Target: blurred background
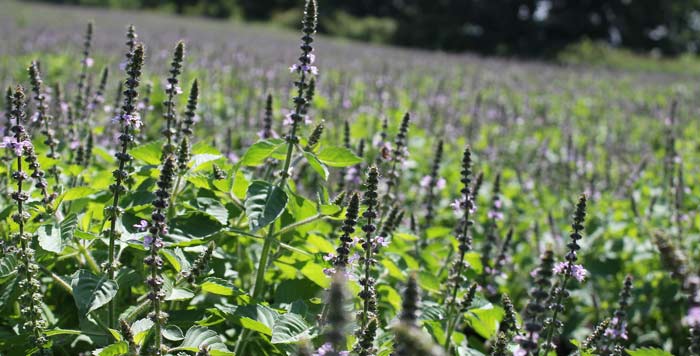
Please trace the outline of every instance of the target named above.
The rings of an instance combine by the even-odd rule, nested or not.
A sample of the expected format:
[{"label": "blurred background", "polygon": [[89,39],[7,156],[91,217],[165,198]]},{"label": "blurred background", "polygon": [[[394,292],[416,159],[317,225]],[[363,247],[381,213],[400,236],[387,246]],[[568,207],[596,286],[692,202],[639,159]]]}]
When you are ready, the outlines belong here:
[{"label": "blurred background", "polygon": [[[454,52],[468,51],[494,55],[545,58],[553,58],[564,53],[592,52],[602,47],[612,47],[655,56],[674,56],[696,54],[700,49],[700,0],[319,0],[321,32],[334,36],[363,41]],[[270,23],[297,28],[299,23],[301,0],[39,0],[50,3],[161,11],[183,15]]]}]

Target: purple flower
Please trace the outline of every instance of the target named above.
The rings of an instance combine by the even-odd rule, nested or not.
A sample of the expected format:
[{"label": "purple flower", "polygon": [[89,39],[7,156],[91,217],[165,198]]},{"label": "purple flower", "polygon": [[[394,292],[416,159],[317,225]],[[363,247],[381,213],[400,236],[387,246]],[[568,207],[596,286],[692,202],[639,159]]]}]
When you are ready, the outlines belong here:
[{"label": "purple flower", "polygon": [[83,64],[84,64],[89,68],[93,66],[94,62],[93,58],[88,57],[83,60]]},{"label": "purple flower", "polygon": [[359,253],[354,253],[353,255],[348,258],[348,263],[351,264],[360,259],[360,257]]},{"label": "purple flower", "polygon": [[167,83],[165,87],[166,87],[166,92],[168,92],[168,93],[174,89],[174,93],[177,94],[182,94],[183,91],[182,90],[180,86],[174,85],[170,83]]},{"label": "purple flower", "polygon": [[[577,265],[571,265],[571,269],[570,273],[572,277],[574,277],[577,281],[582,282],[584,281],[588,274],[588,271],[581,265],[575,264]],[[559,274],[563,274],[567,272],[568,262],[560,262],[555,265],[553,269],[555,273]]]},{"label": "purple flower", "polygon": [[622,321],[617,317],[613,317],[615,318],[611,319],[610,326],[605,330],[604,335],[607,337],[614,339],[622,339],[627,340],[628,336],[626,331],[627,325],[626,321]]},{"label": "purple flower", "polygon": [[134,228],[141,232],[146,231],[149,225],[147,221],[142,219],[139,223],[133,225]]},{"label": "purple flower", "polygon": [[690,326],[691,326],[695,327],[700,326],[700,306],[693,306],[689,308],[687,316],[685,318],[685,322]]},{"label": "purple flower", "polygon": [[32,148],[33,147],[31,142],[27,140],[21,141],[18,142],[16,138],[11,136],[3,137],[2,142],[0,142],[0,148],[9,148],[14,151],[17,156],[21,156],[24,150],[28,148]]},{"label": "purple flower", "polygon": [[315,66],[307,65],[303,65],[293,64],[293,65],[289,67],[290,73],[299,72],[299,73],[304,72],[309,73],[313,75],[318,75],[318,68]]},{"label": "purple flower", "polygon": [[[311,356],[323,356],[331,354],[334,350],[332,344],[330,343],[325,343],[317,349],[315,353]],[[349,356],[349,352],[347,351],[339,351],[336,353],[340,356]]]},{"label": "purple flower", "polygon": [[148,234],[149,235],[145,235],[143,241],[143,246],[146,248],[150,248],[151,244],[152,244],[154,239],[152,235]]},{"label": "purple flower", "polygon": [[335,257],[335,255],[331,253],[329,253],[325,255],[324,254],[323,259],[326,261],[330,261],[334,259]]},{"label": "purple flower", "polygon": [[384,247],[388,246],[390,242],[386,237],[379,235],[374,240],[373,246],[380,246]]},{"label": "purple flower", "polygon": [[139,114],[137,113],[133,113],[135,114],[124,114],[115,116],[112,120],[114,122],[124,122],[128,125],[130,125],[137,129],[143,126],[143,122],[142,122]]},{"label": "purple flower", "polygon": [[344,178],[346,182],[354,184],[359,184],[360,182],[360,173],[357,167],[353,166],[347,169],[347,170]]},{"label": "purple flower", "polygon": [[489,219],[498,220],[503,220],[504,216],[504,215],[502,212],[494,210],[492,210],[487,213]]}]

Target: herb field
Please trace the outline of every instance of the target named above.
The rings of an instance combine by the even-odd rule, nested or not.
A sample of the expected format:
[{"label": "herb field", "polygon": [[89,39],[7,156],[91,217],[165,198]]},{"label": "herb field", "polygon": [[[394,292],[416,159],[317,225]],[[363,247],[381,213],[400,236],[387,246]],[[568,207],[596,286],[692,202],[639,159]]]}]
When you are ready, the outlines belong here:
[{"label": "herb field", "polygon": [[667,73],[634,72],[443,54],[343,42],[316,35],[317,17],[324,14],[312,0],[298,6],[303,18],[297,34],[267,27],[135,13],[0,2],[0,82],[2,89],[0,129],[0,356],[49,355],[333,355],[423,356],[428,355],[630,355],[635,356],[700,355],[700,222],[698,77]]}]

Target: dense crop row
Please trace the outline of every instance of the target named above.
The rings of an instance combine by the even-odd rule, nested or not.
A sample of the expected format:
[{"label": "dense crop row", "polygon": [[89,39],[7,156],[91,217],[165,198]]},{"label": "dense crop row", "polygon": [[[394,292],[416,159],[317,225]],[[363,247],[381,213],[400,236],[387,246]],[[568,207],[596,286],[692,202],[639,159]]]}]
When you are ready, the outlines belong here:
[{"label": "dense crop row", "polygon": [[[18,12],[3,21],[3,32],[16,37],[0,45],[11,56],[1,57],[0,79],[9,84],[4,99],[1,181],[0,354],[113,355],[537,355],[560,354],[633,355],[698,354],[700,350],[700,302],[696,258],[698,235],[697,143],[691,80],[666,76],[556,69],[540,64],[518,64],[331,43],[315,48],[316,2],[306,2],[300,47],[291,54],[284,34],[244,35],[240,46],[219,46],[218,25],[199,24],[183,41],[169,43],[173,30],[155,17],[141,20],[153,34],[153,46],[130,25],[125,36],[97,36],[99,29],[120,16],[92,13],[100,20],[89,24],[78,51],[56,51],[73,30],[42,22],[42,6],[30,20],[17,4],[8,7]],[[116,45],[126,54],[121,60],[110,59]],[[68,9],[65,16],[80,16],[83,10]]]}]

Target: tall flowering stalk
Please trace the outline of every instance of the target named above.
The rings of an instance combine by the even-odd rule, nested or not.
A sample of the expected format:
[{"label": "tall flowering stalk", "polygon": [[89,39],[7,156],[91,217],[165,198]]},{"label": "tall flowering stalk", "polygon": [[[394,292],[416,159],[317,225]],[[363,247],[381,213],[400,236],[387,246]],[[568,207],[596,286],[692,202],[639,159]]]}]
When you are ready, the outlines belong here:
[{"label": "tall flowering stalk", "polygon": [[[427,190],[425,201],[426,212],[424,222],[423,229],[426,229],[431,226],[434,218],[435,202],[435,189],[440,179],[439,173],[443,152],[443,141],[439,140],[436,147],[429,176],[425,178],[427,181],[425,185]],[[426,246],[425,234],[422,234],[422,245]]]},{"label": "tall flowering stalk", "polygon": [[[107,216],[110,221],[110,227],[107,235],[109,239],[108,256],[106,271],[109,279],[114,279],[115,271],[117,267],[115,259],[115,240],[119,237],[116,230],[117,222],[123,211],[119,206],[119,200],[122,194],[126,193],[127,189],[123,184],[128,177],[128,173],[125,169],[128,163],[132,160],[132,156],[127,152],[134,139],[133,131],[141,126],[141,121],[136,110],[136,102],[138,95],[138,88],[140,83],[141,71],[144,59],[144,48],[142,44],[137,44],[129,57],[129,62],[127,66],[127,78],[125,82],[124,99],[120,114],[116,116],[114,120],[119,123],[121,133],[119,137],[120,149],[115,156],[119,163],[118,169],[113,172],[115,182],[109,186],[113,196],[113,204],[107,208]],[[114,300],[109,303],[109,326],[114,325]]]},{"label": "tall flowering stalk", "polygon": [[92,58],[90,58],[90,54],[93,32],[93,22],[89,22],[87,26],[83,47],[83,56],[81,62],[81,71],[76,90],[76,95],[74,99],[73,112],[75,116],[80,120],[84,117],[85,111],[85,107],[84,103],[85,99],[84,94],[85,94],[86,84],[88,73],[88,68],[92,66],[93,62]]},{"label": "tall flowering stalk", "polygon": [[[43,82],[38,64],[35,60],[31,64],[28,69],[29,74],[35,101],[37,109],[38,121],[42,127],[41,132],[45,138],[44,142],[49,149],[47,157],[54,159],[59,159],[59,155],[57,151],[57,147],[59,143],[55,131],[52,127],[53,117],[49,111],[46,97],[44,93]],[[60,182],[58,167],[55,165],[49,168],[49,172],[54,177],[55,181],[54,189],[57,188]]]},{"label": "tall flowering stalk", "polygon": [[473,222],[470,218],[471,211],[475,208],[471,193],[472,169],[471,149],[468,145],[464,152],[462,160],[461,181],[463,187],[461,190],[462,198],[458,201],[459,209],[463,215],[460,221],[458,229],[458,253],[450,272],[447,292],[445,299],[447,305],[446,322],[446,330],[445,349],[449,352],[452,334],[459,320],[458,315],[455,315],[458,291],[465,281],[463,273],[468,267],[464,261],[466,253],[472,248],[472,239],[470,231]]},{"label": "tall flowering stalk", "polygon": [[392,328],[395,335],[394,348],[392,356],[411,356],[415,355],[430,356],[439,356],[444,355],[440,347],[434,344],[429,336],[421,330],[418,324],[418,315],[420,303],[420,292],[415,274],[410,274],[403,294],[402,305],[402,310],[398,317],[398,322]]},{"label": "tall flowering stalk", "polygon": [[166,140],[163,149],[163,155],[166,156],[175,153],[177,148],[174,140],[177,133],[176,129],[177,125],[177,120],[175,106],[175,97],[183,92],[179,85],[179,77],[182,72],[182,64],[184,60],[185,52],[185,43],[181,41],[176,44],[171,64],[170,77],[168,77],[165,90],[167,98],[163,105],[165,109],[163,114],[165,121],[165,126],[161,131]]},{"label": "tall flowering stalk", "polygon": [[618,308],[614,311],[613,316],[604,332],[604,336],[607,340],[605,347],[604,354],[608,353],[613,348],[619,345],[628,338],[627,333],[627,309],[629,305],[629,300],[631,296],[632,286],[632,276],[627,275],[623,283],[623,287],[619,295],[619,303]]},{"label": "tall flowering stalk", "polygon": [[161,275],[163,261],[159,254],[160,250],[164,245],[162,238],[168,232],[166,220],[166,212],[169,205],[169,199],[175,175],[175,160],[173,155],[166,155],[163,160],[159,179],[157,183],[158,188],[155,193],[156,197],[152,204],[154,209],[151,215],[151,222],[148,228],[149,234],[144,238],[144,246],[150,249],[150,255],[144,260],[145,264],[149,266],[150,274],[147,279],[147,283],[150,290],[148,297],[152,304],[152,312],[148,315],[154,324],[154,349],[152,355],[159,356],[164,355],[164,351],[162,348],[162,335],[161,331],[167,321],[167,314],[162,311],[162,304],[166,296],[163,286],[164,280]]},{"label": "tall flowering stalk", "polygon": [[182,178],[183,174],[188,170],[188,164],[191,158],[191,141],[194,132],[193,127],[195,123],[199,93],[199,85],[197,80],[195,79],[191,87],[186,108],[184,115],[184,119],[180,122],[181,128],[179,131],[182,136],[178,150],[177,163],[178,168],[176,182],[173,188],[173,192],[171,196],[170,207],[168,213],[169,218],[173,216],[175,212],[175,201]]},{"label": "tall flowering stalk", "polygon": [[[296,135],[299,124],[303,122],[307,103],[305,97],[305,93],[308,87],[308,81],[310,77],[317,74],[317,69],[313,64],[315,57],[312,53],[313,49],[311,45],[313,41],[312,35],[315,34],[317,26],[317,11],[316,0],[306,0],[305,9],[302,24],[302,32],[303,32],[301,48],[302,53],[299,59],[299,64],[295,64],[290,67],[290,71],[299,75],[299,79],[294,82],[297,89],[297,96],[293,99],[294,109],[290,115],[291,125],[286,140],[287,144],[286,155],[282,171],[280,173],[280,179],[278,183],[278,187],[285,187],[289,174],[289,169],[291,164],[291,160],[295,145],[300,141]],[[257,269],[255,282],[253,292],[253,297],[257,299],[261,296],[264,289],[264,276],[272,246],[272,237],[274,233],[274,225],[270,225],[266,239],[264,240],[263,247]]]},{"label": "tall flowering stalk", "polygon": [[12,219],[18,226],[18,231],[15,238],[20,244],[19,256],[21,261],[18,270],[21,280],[19,286],[22,291],[20,298],[21,312],[25,320],[22,329],[27,332],[31,333],[30,342],[39,349],[39,355],[49,355],[48,341],[44,332],[46,325],[41,309],[42,297],[40,286],[40,282],[37,278],[39,268],[35,262],[34,251],[31,247],[31,235],[25,231],[25,225],[31,215],[26,211],[24,205],[30,198],[29,194],[23,191],[23,183],[30,177],[23,171],[22,160],[23,155],[28,158],[29,151],[33,148],[23,124],[26,118],[25,107],[25,96],[22,86],[17,86],[13,95],[11,116],[14,120],[14,124],[10,129],[15,135],[8,140],[7,136],[3,141],[3,146],[11,149],[16,156],[17,170],[12,173],[12,177],[17,183],[17,190],[11,194],[11,198],[16,202],[18,212],[12,215]]},{"label": "tall flowering stalk", "polygon": [[333,257],[333,264],[336,272],[344,272],[349,264],[349,256],[353,241],[352,235],[355,231],[359,210],[359,197],[357,193],[352,195],[352,196],[348,205],[344,222],[342,228],[343,233],[340,238],[340,244],[336,251],[337,255]]},{"label": "tall flowering stalk", "polygon": [[264,139],[274,138],[272,126],[273,116],[273,98],[271,94],[268,94],[266,100],[265,109],[263,117],[263,125],[262,129],[258,133],[259,138]]},{"label": "tall flowering stalk", "polygon": [[393,190],[398,188],[400,181],[400,175],[397,170],[399,169],[398,165],[406,158],[407,152],[407,138],[410,119],[410,113],[407,112],[403,118],[397,135],[395,139],[393,152],[391,154],[391,167],[386,179],[387,189],[384,199],[385,209],[393,198]]},{"label": "tall flowering stalk", "polygon": [[573,278],[580,282],[584,281],[587,271],[580,265],[576,264],[577,258],[577,252],[580,248],[578,242],[582,237],[583,225],[586,213],[586,195],[580,195],[574,214],[572,226],[573,231],[570,235],[571,241],[566,245],[569,249],[565,257],[566,262],[561,262],[554,266],[554,271],[561,276],[552,290],[550,297],[550,310],[552,310],[552,315],[547,321],[547,326],[545,332],[546,338],[543,350],[545,356],[553,348],[552,341],[554,335],[561,327],[561,323],[557,318],[559,312],[564,312],[563,300],[569,296],[567,288],[569,280]]},{"label": "tall flowering stalk", "polygon": [[543,317],[547,309],[545,304],[549,295],[553,273],[554,260],[552,251],[548,249],[541,256],[539,265],[532,274],[533,278],[533,286],[530,290],[530,299],[525,308],[523,320],[524,330],[523,334],[516,336],[515,341],[519,344],[513,354],[515,356],[525,356],[536,355],[541,332],[544,328],[543,321]]},{"label": "tall flowering stalk", "polygon": [[361,245],[365,254],[361,258],[363,276],[360,278],[359,283],[362,288],[359,295],[363,302],[363,309],[358,313],[359,327],[357,331],[358,340],[354,350],[361,356],[375,355],[376,351],[373,344],[375,339],[379,321],[376,314],[377,310],[375,284],[376,282],[371,275],[372,270],[372,266],[376,264],[376,259],[374,258],[375,246],[377,242],[374,236],[377,228],[375,222],[378,217],[377,210],[378,206],[377,193],[379,181],[377,168],[373,166],[369,170],[367,179],[365,185],[365,191],[362,203],[367,207],[362,215],[365,220],[365,224],[361,227],[365,235]]},{"label": "tall flowering stalk", "polygon": [[502,204],[500,194],[500,174],[498,174],[495,179],[492,191],[491,204],[491,210],[489,210],[487,218],[488,219],[485,234],[486,239],[482,249],[482,263],[484,267],[484,274],[487,275],[491,272],[492,267],[491,260],[493,250],[498,244],[498,221],[503,220],[503,215],[501,211]]},{"label": "tall flowering stalk", "polygon": [[347,297],[347,293],[345,287],[346,280],[343,273],[339,272],[334,274],[328,293],[327,306],[328,304],[328,313],[326,317],[328,324],[327,330],[325,332],[325,342],[317,351],[314,355],[335,356],[348,356],[348,351],[340,351],[346,347],[346,333],[345,329],[349,321],[348,314],[344,308]]}]

